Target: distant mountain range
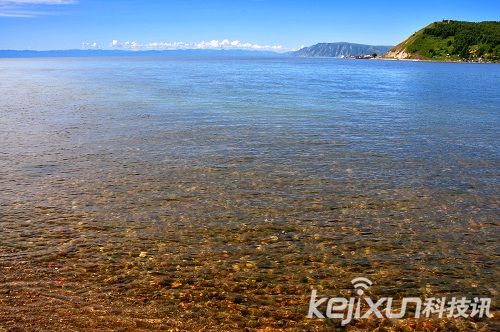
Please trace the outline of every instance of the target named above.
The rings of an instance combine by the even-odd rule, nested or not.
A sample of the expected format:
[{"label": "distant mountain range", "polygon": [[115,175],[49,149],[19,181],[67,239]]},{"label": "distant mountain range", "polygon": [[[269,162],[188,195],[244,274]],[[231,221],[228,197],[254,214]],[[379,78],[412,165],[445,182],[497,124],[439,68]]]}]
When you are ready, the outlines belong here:
[{"label": "distant mountain range", "polygon": [[156,50],[140,51],[118,50],[57,50],[43,51],[21,50],[0,50],[0,58],[23,58],[46,57],[110,57],[143,56],[191,56],[222,57],[240,56],[249,57],[260,57],[279,56],[279,53],[268,51],[231,50],[225,50],[190,49],[184,49],[180,50]]},{"label": "distant mountain range", "polygon": [[289,53],[293,56],[304,57],[333,57],[337,58],[355,56],[371,55],[376,54],[380,56],[384,54],[393,47],[391,46],[377,46],[344,42],[336,42],[334,43],[319,43],[309,47],[305,47],[297,51]]},{"label": "distant mountain range", "polygon": [[65,57],[85,57],[150,56],[175,56],[230,57],[234,56],[249,57],[277,57],[282,56],[305,57],[332,57],[336,58],[349,57],[369,57],[376,54],[385,58],[456,61],[477,61],[500,62],[500,22],[496,21],[482,22],[470,22],[447,20],[440,22],[435,22],[416,32],[395,47],[387,46],[377,46],[344,42],[326,43],[319,43],[309,47],[305,47],[295,52],[279,53],[268,51],[213,49],[152,50],[133,51],[129,50],[71,50],[37,51],[27,50],[23,51],[11,50],[0,50],[0,58]]},{"label": "distant mountain range", "polygon": [[440,22],[435,22],[416,32],[401,43],[390,50],[386,55],[386,58],[405,59],[457,61],[465,60],[468,61],[489,61],[496,62],[500,61],[500,22],[491,21],[489,22],[469,22],[448,20],[444,20]]}]

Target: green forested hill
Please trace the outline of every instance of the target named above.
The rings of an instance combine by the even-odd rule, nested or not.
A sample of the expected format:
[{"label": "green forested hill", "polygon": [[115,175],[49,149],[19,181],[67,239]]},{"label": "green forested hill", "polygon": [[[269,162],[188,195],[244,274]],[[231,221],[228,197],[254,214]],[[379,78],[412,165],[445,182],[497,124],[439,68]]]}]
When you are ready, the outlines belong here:
[{"label": "green forested hill", "polygon": [[500,22],[496,21],[484,22],[470,22],[446,20],[440,22],[435,22],[415,33],[407,39],[389,51],[385,57],[404,59],[449,60],[486,61],[500,61]]}]

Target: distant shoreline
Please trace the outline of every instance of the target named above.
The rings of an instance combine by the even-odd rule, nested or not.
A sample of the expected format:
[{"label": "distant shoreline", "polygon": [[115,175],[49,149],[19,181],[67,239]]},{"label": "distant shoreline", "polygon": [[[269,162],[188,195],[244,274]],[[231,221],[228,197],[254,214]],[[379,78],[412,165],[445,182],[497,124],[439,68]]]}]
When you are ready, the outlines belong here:
[{"label": "distant shoreline", "polygon": [[120,51],[102,50],[98,51],[92,50],[74,50],[52,51],[32,51],[0,50],[0,59],[68,59],[85,58],[89,59],[106,58],[128,58],[132,57],[143,58],[158,57],[173,58],[177,57],[200,58],[237,58],[241,57],[256,58],[279,58],[302,59],[325,59],[356,60],[360,61],[371,60],[394,61],[419,62],[455,63],[474,64],[500,64],[498,61],[480,61],[447,60],[425,59],[415,59],[393,58],[381,56],[369,58],[341,57],[317,56],[295,56],[288,53],[249,51],[205,50],[181,50],[159,51]]},{"label": "distant shoreline", "polygon": [[447,60],[425,59],[405,59],[393,58],[381,57],[379,58],[374,58],[373,60],[395,61],[399,61],[418,62],[427,62],[448,63],[454,63],[473,64],[500,64],[500,62],[494,61],[473,61],[451,60]]},{"label": "distant shoreline", "polygon": [[241,50],[232,50],[220,49],[214,50],[192,49],[164,50],[140,50],[136,51],[122,50],[91,50],[76,49],[72,50],[46,50],[42,51],[30,50],[0,50],[0,58],[46,58],[50,57],[55,58],[66,58],[85,57],[89,58],[96,57],[128,57],[132,56],[139,57],[164,56],[166,57],[187,56],[205,56],[216,57],[239,56],[266,57],[272,56],[275,57],[287,56],[288,54],[269,51]]}]

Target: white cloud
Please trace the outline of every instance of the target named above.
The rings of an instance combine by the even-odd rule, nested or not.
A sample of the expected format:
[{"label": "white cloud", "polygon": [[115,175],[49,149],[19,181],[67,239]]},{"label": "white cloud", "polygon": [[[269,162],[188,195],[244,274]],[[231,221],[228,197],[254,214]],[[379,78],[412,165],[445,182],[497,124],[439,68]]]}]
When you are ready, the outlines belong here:
[{"label": "white cloud", "polygon": [[82,48],[85,49],[97,49],[99,48],[99,44],[95,42],[82,42],[81,45]]},{"label": "white cloud", "polygon": [[49,12],[41,10],[42,7],[73,4],[77,2],[76,0],[0,0],[0,17],[14,17],[27,18],[39,16],[44,15],[51,15],[55,13]]},{"label": "white cloud", "polygon": [[44,5],[58,5],[71,4],[77,2],[73,0],[0,0],[0,5],[19,4],[23,4]]},{"label": "white cloud", "polygon": [[227,39],[219,40],[202,41],[193,43],[187,42],[152,42],[145,44],[143,44],[133,41],[120,42],[114,39],[110,44],[111,48],[138,50],[165,50],[188,49],[233,49],[271,51],[285,51],[284,47],[280,45],[263,45],[247,42],[243,43],[238,40],[231,41]]}]

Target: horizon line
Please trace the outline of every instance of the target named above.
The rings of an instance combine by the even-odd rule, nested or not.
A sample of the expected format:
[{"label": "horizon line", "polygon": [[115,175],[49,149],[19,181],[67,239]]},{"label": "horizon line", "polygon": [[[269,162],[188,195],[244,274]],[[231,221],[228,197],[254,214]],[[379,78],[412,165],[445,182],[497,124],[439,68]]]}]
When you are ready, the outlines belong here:
[{"label": "horizon line", "polygon": [[311,47],[320,44],[343,44],[341,43],[357,45],[375,46],[394,47],[395,45],[374,44],[354,42],[340,41],[334,42],[318,42],[314,44],[293,49],[261,49],[239,48],[226,48],[222,47],[218,48],[196,48],[194,47],[162,49],[135,49],[131,48],[127,49],[119,48],[78,48],[56,49],[0,49],[0,52],[57,52],[80,51],[85,51],[92,52],[96,51],[117,52],[127,52],[131,53],[150,52],[162,52],[185,51],[237,51],[261,53],[273,53],[280,54],[292,52],[300,50],[304,48]]}]

